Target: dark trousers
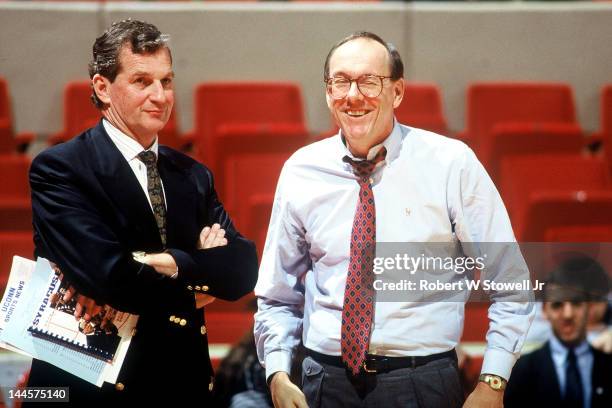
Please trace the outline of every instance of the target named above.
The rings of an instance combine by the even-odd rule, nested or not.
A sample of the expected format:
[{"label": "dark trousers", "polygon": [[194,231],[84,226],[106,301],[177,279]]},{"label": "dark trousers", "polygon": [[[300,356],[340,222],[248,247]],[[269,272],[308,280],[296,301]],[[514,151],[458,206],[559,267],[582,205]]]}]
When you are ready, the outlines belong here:
[{"label": "dark trousers", "polygon": [[452,358],[442,358],[414,368],[401,368],[384,373],[372,374],[364,373],[353,377],[348,370],[332,365],[317,362],[310,356],[303,360],[302,388],[310,408],[371,407],[391,408],[395,407],[410,408],[450,408],[461,407],[464,401],[456,360]]}]

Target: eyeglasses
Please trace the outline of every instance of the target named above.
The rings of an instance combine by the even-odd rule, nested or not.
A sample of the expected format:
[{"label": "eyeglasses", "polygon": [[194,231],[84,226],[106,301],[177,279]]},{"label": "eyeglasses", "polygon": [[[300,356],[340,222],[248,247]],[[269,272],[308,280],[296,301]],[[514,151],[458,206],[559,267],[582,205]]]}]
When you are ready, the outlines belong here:
[{"label": "eyeglasses", "polygon": [[382,93],[383,87],[383,80],[392,78],[389,76],[381,76],[369,74],[364,74],[357,78],[353,79],[341,76],[328,78],[324,81],[326,84],[326,89],[330,96],[335,99],[342,99],[347,96],[353,82],[356,82],[359,92],[364,96],[368,98],[376,98]]}]

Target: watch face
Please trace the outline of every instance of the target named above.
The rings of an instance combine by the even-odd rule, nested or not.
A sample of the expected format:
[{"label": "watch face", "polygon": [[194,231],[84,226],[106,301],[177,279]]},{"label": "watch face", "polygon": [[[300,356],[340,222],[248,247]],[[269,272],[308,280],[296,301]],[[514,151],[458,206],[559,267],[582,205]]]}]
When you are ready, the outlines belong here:
[{"label": "watch face", "polygon": [[489,377],[489,381],[490,385],[493,389],[500,389],[502,385],[502,381],[498,378],[494,377]]}]

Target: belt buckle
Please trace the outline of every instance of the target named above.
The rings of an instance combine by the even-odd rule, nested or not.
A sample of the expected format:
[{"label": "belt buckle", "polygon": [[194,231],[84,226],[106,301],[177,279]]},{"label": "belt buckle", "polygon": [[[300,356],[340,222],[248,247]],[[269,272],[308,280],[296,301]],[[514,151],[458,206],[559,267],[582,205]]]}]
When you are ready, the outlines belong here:
[{"label": "belt buckle", "polygon": [[[362,362],[362,367],[366,373],[374,374],[377,373],[376,362],[376,360],[367,356],[366,357],[363,363]],[[368,363],[372,363],[374,367],[368,366]]]}]

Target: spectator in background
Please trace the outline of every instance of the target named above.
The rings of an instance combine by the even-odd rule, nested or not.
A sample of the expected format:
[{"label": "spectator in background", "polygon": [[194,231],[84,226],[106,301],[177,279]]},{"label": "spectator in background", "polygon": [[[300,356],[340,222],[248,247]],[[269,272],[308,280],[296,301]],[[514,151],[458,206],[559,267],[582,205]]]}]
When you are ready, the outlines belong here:
[{"label": "spectator in background", "polygon": [[601,301],[601,296],[608,292],[607,277],[601,268],[588,258],[566,260],[550,276],[547,280],[544,292],[543,314],[550,323],[553,334],[548,342],[534,352],[522,356],[513,369],[506,392],[504,402],[506,408],[523,408],[533,406],[573,408],[600,408],[612,406],[612,355],[603,353],[590,346],[587,341],[587,331],[591,301]]},{"label": "spectator in background", "polygon": [[[584,277],[584,284],[587,285],[591,298],[587,326],[587,341],[595,348],[606,353],[612,353],[612,305],[610,300],[609,277],[604,268],[597,261],[586,255],[577,253],[568,255],[565,267]],[[527,343],[538,344],[548,341],[553,335],[550,322],[543,316],[542,305],[539,301],[536,308],[536,316],[528,334]]]}]

